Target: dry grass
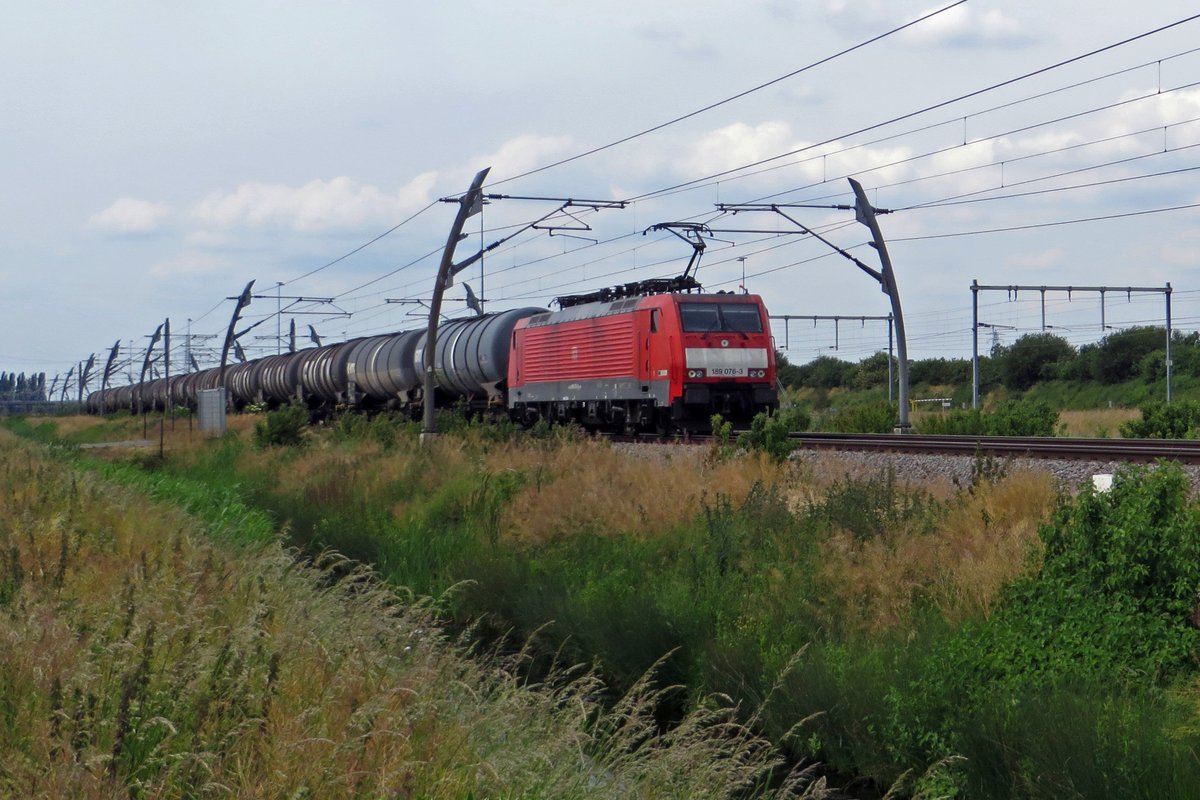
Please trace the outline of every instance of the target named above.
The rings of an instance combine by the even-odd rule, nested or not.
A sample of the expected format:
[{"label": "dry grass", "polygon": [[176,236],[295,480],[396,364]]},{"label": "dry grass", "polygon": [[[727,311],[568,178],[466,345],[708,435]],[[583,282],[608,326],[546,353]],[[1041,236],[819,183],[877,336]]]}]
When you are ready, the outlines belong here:
[{"label": "dry grass", "polygon": [[[276,545],[229,551],[212,546],[189,518],[43,455],[0,431],[0,718],[0,795],[31,798],[190,797],[615,797],[674,798],[743,796],[779,764],[775,752],[735,723],[728,708],[699,711],[664,739],[656,736],[655,689],[643,682],[610,712],[597,707],[595,678],[558,676],[543,687],[524,687],[513,671],[520,659],[467,661],[448,644],[424,605],[401,601],[361,570],[335,582],[326,568],[299,565]],[[779,797],[800,796],[794,785],[779,790]]]},{"label": "dry grass", "polygon": [[1109,409],[1076,410],[1062,411],[1059,415],[1059,427],[1066,436],[1108,438],[1120,436],[1120,425],[1141,417],[1139,409],[1111,408]]},{"label": "dry grass", "polygon": [[864,541],[845,531],[833,531],[828,538],[824,577],[838,601],[834,602],[851,626],[873,632],[902,629],[913,621],[913,612],[918,603],[934,608],[950,623],[978,614],[990,615],[1002,587],[1035,564],[1040,557],[1039,524],[1048,519],[1056,496],[1053,481],[1047,473],[1017,472],[994,483],[984,483],[952,505],[934,533],[919,529],[890,531],[888,536]]},{"label": "dry grass", "polygon": [[703,447],[681,447],[657,450],[652,458],[637,457],[602,440],[582,439],[547,448],[520,443],[504,446],[487,453],[482,463],[489,471],[516,470],[528,477],[519,495],[504,509],[503,536],[525,543],[542,543],[581,533],[656,536],[698,515],[707,499],[710,503],[718,494],[729,497],[734,504],[741,504],[755,483],[774,484],[784,482],[795,468],[779,465],[762,455],[749,455],[730,460],[711,461]]}]

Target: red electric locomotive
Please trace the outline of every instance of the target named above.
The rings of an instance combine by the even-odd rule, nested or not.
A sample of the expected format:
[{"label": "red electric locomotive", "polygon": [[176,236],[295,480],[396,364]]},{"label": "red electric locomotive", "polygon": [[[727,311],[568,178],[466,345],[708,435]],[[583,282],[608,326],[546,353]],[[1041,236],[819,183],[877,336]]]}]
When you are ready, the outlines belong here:
[{"label": "red electric locomotive", "polygon": [[559,299],[563,309],[519,320],[513,332],[508,370],[508,405],[517,417],[529,422],[541,418],[555,422],[576,421],[584,425],[635,431],[707,430],[713,414],[720,413],[728,420],[745,423],[759,412],[777,409],[776,369],[767,311],[759,295],[667,293],[597,301],[595,295]]}]

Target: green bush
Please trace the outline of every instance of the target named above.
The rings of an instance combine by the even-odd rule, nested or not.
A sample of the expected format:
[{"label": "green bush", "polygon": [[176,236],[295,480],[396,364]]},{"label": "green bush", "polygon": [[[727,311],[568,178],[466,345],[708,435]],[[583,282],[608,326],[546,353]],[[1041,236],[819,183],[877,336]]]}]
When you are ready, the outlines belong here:
[{"label": "green bush", "polygon": [[1169,404],[1155,402],[1141,407],[1141,419],[1130,421],[1121,425],[1120,430],[1122,436],[1132,438],[1169,439],[1197,439],[1197,429],[1200,424],[1200,403],[1193,401],[1180,401]]},{"label": "green bush", "polygon": [[786,409],[780,409],[776,414],[758,413],[752,421],[750,430],[741,434],[738,439],[738,446],[748,450],[758,450],[766,453],[779,461],[786,460],[794,448],[788,434],[794,431],[803,431],[808,429],[811,419],[807,412],[802,408],[794,406]]},{"label": "green bush", "polygon": [[[1195,673],[1200,633],[1191,622],[1200,585],[1200,507],[1189,501],[1190,479],[1179,465],[1163,465],[1119,471],[1111,492],[1096,493],[1087,484],[1077,498],[1064,498],[1053,518],[1041,531],[1045,550],[1041,570],[1010,584],[992,617],[968,623],[944,643],[930,649],[923,676],[894,694],[893,719],[910,721],[894,729],[897,742],[909,741],[909,760],[929,762],[949,753],[964,755],[963,776],[971,797],[1143,797],[1190,796],[1170,792],[1180,774],[1195,780],[1196,764],[1187,762],[1196,737],[1182,733],[1182,720],[1171,710],[1166,689],[1177,679]],[[1145,769],[1150,764],[1171,765],[1166,775]]]},{"label": "green bush", "polygon": [[951,385],[969,383],[972,375],[972,366],[970,360],[962,359],[929,358],[910,361],[908,374],[911,385]]},{"label": "green bush", "polygon": [[865,478],[848,477],[832,484],[822,500],[809,504],[807,514],[810,519],[847,530],[860,540],[892,537],[904,525],[918,524],[928,531],[940,516],[941,507],[928,493],[898,484],[894,469],[889,469],[879,475]]},{"label": "green bush", "polygon": [[1046,549],[1039,573],[1016,582],[1007,591],[1002,609],[986,623],[967,627],[955,645],[953,674],[972,682],[970,694],[985,695],[1004,689],[1042,688],[1066,684],[1152,687],[1194,665],[1200,643],[1200,632],[1191,623],[1200,589],[1200,509],[1188,500],[1191,481],[1179,465],[1166,464],[1153,468],[1129,468],[1118,473],[1111,492],[1095,493],[1087,484],[1075,500],[1065,499],[1041,534]]},{"label": "green bush", "polygon": [[307,436],[310,419],[308,409],[298,404],[291,404],[268,413],[266,419],[256,423],[253,434],[253,440],[259,447],[278,446],[298,446],[303,444]]},{"label": "green bush", "polygon": [[917,433],[931,435],[1014,436],[1054,436],[1059,414],[1045,401],[1011,400],[998,404],[992,412],[983,412],[973,409],[952,411],[923,419],[915,427]]},{"label": "green bush", "polygon": [[987,435],[987,426],[984,413],[977,409],[955,409],[950,411],[924,417],[914,425],[914,433],[926,435],[971,435],[976,436]]},{"label": "green bush", "polygon": [[1054,436],[1058,413],[1048,404],[1042,401],[1014,400],[999,404],[987,417],[986,427],[988,435],[1001,436]]},{"label": "green bush", "polygon": [[391,412],[382,413],[372,416],[362,413],[351,412],[340,415],[330,428],[334,438],[341,441],[377,441],[384,450],[389,450],[396,445],[398,435],[404,432],[415,434],[418,429],[418,424],[404,416]]},{"label": "green bush", "polygon": [[892,433],[897,422],[897,408],[894,404],[883,402],[848,405],[825,417],[821,426],[825,431],[844,433]]},{"label": "green bush", "polygon": [[877,352],[858,363],[853,385],[857,389],[869,389],[877,387],[887,387],[889,373],[894,374],[896,367],[895,359],[884,352]]}]

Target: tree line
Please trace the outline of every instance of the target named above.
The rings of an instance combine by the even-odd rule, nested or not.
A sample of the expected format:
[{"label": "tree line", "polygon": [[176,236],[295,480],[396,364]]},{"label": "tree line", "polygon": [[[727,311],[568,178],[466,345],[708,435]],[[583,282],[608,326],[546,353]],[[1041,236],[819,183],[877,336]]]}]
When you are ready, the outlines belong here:
[{"label": "tree line", "polygon": [[[1112,332],[1097,342],[1076,347],[1061,336],[1044,332],[1026,334],[1010,345],[995,345],[988,355],[980,357],[979,373],[982,392],[1004,389],[1021,393],[1042,382],[1061,381],[1115,385],[1139,379],[1149,384],[1166,378],[1166,336],[1164,327],[1140,326]],[[830,356],[821,356],[803,365],[790,364],[781,353],[778,361],[780,382],[794,388],[829,389],[840,388],[864,390],[887,386],[889,354],[878,352],[859,362],[846,361]],[[911,385],[969,387],[972,380],[972,364],[969,358],[928,358],[909,361],[909,380]],[[1175,331],[1171,339],[1173,375],[1200,378],[1200,333]]]},{"label": "tree line", "polygon": [[46,383],[46,374],[42,372],[28,376],[24,373],[16,373],[0,372],[0,400],[13,401],[26,401],[39,402],[47,400]]}]

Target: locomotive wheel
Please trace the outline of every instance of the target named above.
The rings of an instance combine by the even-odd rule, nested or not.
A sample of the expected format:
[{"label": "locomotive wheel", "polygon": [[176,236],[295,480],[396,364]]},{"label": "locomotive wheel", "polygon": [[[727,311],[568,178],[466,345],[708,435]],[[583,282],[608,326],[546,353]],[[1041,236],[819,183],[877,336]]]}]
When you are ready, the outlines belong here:
[{"label": "locomotive wheel", "polygon": [[663,438],[668,438],[676,433],[677,429],[668,409],[659,409],[655,415],[655,431],[657,435]]}]

